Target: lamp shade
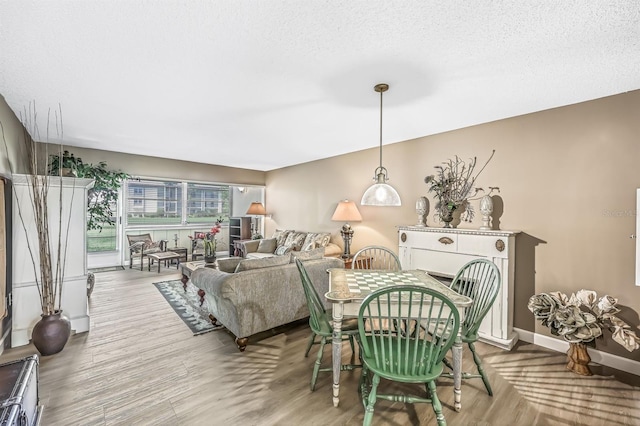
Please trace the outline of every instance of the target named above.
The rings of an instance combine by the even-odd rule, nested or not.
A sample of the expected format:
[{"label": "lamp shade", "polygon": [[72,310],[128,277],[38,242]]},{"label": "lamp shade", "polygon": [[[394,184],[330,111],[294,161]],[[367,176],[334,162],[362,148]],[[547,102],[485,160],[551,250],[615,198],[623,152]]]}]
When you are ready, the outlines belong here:
[{"label": "lamp shade", "polygon": [[246,213],[248,215],[266,215],[266,211],[262,203],[260,202],[252,202],[248,209]]},{"label": "lamp shade", "polygon": [[339,202],[333,215],[331,219],[334,221],[341,221],[346,222],[361,221],[362,217],[354,201],[344,200]]}]

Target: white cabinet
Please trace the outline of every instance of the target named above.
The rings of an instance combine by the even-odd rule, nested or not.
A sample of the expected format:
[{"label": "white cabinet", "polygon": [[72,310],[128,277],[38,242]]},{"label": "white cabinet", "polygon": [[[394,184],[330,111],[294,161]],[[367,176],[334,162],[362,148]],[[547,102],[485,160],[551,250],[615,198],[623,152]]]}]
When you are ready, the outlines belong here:
[{"label": "white cabinet", "polygon": [[[52,262],[56,259],[59,224],[60,195],[62,190],[62,250],[66,251],[66,262],[64,275],[61,306],[64,314],[71,322],[71,329],[77,333],[88,331],[90,323],[86,290],[87,268],[86,233],[87,207],[87,190],[93,186],[93,180],[88,179],[51,177],[49,181],[48,199],[49,231],[51,238]],[[12,262],[13,272],[12,294],[13,292],[12,347],[29,344],[32,328],[40,318],[41,312],[38,290],[35,280],[35,273],[30,253],[30,248],[38,263],[38,238],[30,200],[28,176],[15,174],[12,177],[14,190],[12,231],[13,235]]]},{"label": "white cabinet", "polygon": [[518,231],[484,231],[465,229],[453,229],[405,226],[399,226],[399,255],[403,269],[423,269],[431,274],[446,277],[453,277],[464,264],[474,259],[481,258],[489,259],[496,264],[501,273],[502,283],[498,297],[480,327],[479,334],[481,340],[506,349],[511,349],[518,339],[518,335],[513,329],[513,307],[515,252],[515,242]]}]

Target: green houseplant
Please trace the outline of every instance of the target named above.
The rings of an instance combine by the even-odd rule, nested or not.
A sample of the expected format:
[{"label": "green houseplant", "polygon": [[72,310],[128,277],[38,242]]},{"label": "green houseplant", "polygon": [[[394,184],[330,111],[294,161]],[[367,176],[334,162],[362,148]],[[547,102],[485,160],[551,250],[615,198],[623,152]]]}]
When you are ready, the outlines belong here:
[{"label": "green houseplant", "polygon": [[87,196],[87,208],[88,214],[87,229],[101,231],[104,225],[110,225],[114,223],[112,216],[111,206],[118,201],[118,191],[124,180],[130,177],[129,174],[119,171],[108,170],[106,162],[102,161],[97,164],[84,163],[82,159],[66,150],[59,154],[54,154],[49,156],[48,173],[55,176],[69,173],[76,177],[93,179],[95,181],[93,188],[89,189]]}]

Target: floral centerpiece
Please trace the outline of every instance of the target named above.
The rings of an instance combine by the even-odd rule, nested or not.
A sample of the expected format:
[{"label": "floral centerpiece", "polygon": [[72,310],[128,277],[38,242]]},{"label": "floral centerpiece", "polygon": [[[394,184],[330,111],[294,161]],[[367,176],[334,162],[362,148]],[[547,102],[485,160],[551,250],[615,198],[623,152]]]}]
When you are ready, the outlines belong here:
[{"label": "floral centerpiece", "polygon": [[[561,336],[572,345],[569,353],[570,357],[568,368],[580,374],[591,375],[587,365],[589,358],[586,352],[586,344],[595,348],[595,339],[602,336],[604,328],[612,332],[612,339],[630,352],[640,348],[640,339],[627,323],[616,316],[620,311],[616,306],[618,300],[608,295],[598,298],[597,292],[583,289],[569,297],[565,294],[560,292],[541,293],[533,296],[529,299],[528,308],[541,323],[549,328],[553,335]],[[585,352],[580,356],[587,359],[586,364],[582,367],[576,366],[577,360],[572,358],[572,353],[577,351]]]},{"label": "floral centerpiece", "polygon": [[[215,255],[216,251],[217,243],[216,235],[221,232],[221,225],[223,220],[220,216],[216,221],[212,228],[207,232],[195,233],[193,237],[189,236],[190,239],[195,240],[193,239],[202,241],[202,247],[204,250],[204,258],[207,263],[213,263],[215,260]],[[194,248],[196,243],[197,242],[193,241]]]},{"label": "floral centerpiece", "polygon": [[465,208],[460,218],[464,221],[470,222],[473,218],[475,213],[470,201],[474,199],[483,189],[475,186],[475,181],[495,154],[495,150],[493,150],[491,155],[485,164],[478,172],[474,174],[477,163],[477,158],[475,157],[466,162],[456,155],[454,159],[450,159],[435,167],[437,171],[436,174],[425,177],[424,181],[429,187],[429,192],[433,192],[436,198],[435,209],[435,218],[445,223],[445,228],[451,227],[450,223],[453,219],[453,212],[461,208]]}]

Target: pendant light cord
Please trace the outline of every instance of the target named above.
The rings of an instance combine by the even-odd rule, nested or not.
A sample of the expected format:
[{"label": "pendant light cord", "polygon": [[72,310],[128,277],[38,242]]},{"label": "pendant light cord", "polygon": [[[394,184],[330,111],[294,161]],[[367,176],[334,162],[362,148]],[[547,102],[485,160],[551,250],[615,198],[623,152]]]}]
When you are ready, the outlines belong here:
[{"label": "pendant light cord", "polygon": [[380,167],[382,170],[382,122],[383,96],[383,91],[380,91],[380,147],[379,151],[380,161]]}]

